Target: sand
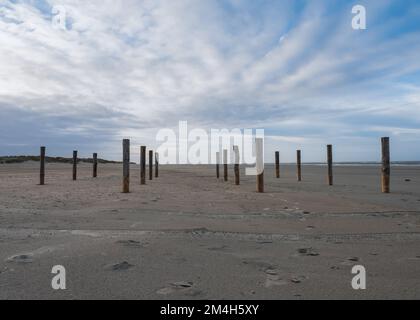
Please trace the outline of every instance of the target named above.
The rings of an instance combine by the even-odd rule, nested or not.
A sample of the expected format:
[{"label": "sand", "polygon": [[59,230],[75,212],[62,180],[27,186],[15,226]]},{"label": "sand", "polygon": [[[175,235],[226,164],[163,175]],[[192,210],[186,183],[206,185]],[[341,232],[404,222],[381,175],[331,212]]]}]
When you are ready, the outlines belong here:
[{"label": "sand", "polygon": [[[281,179],[275,179],[273,166],[266,167],[265,178],[266,194],[255,193],[255,177],[245,177],[242,167],[241,187],[233,184],[233,168],[229,168],[230,182],[215,179],[215,168],[208,166],[160,166],[160,177],[143,186],[139,185],[139,166],[131,167],[131,194],[121,194],[122,165],[99,165],[99,178],[91,179],[91,165],[80,164],[78,181],[72,181],[71,164],[47,164],[46,186],[38,186],[38,163],[0,165],[0,299],[286,299],[420,299],[420,167],[399,166],[392,169],[392,194],[380,194],[380,171],[378,166],[340,166],[335,168],[335,187],[326,186],[326,167],[311,165],[303,166],[303,182],[296,182],[294,165],[283,165]],[[51,270],[54,265],[62,265],[66,268],[67,290],[58,291],[51,289]],[[367,271],[367,289],[355,291],[351,286],[353,265],[363,265]]]}]

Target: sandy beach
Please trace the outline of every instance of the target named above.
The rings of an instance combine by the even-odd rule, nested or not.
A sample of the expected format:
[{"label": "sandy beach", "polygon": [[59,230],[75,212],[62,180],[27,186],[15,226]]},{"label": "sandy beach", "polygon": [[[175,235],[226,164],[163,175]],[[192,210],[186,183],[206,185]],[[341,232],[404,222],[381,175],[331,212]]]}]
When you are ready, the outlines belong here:
[{"label": "sandy beach", "polygon": [[[39,163],[0,164],[0,299],[420,299],[420,166],[399,166],[392,169],[391,194],[382,194],[380,188],[380,166],[335,166],[335,185],[331,187],[326,184],[326,166],[303,165],[303,182],[296,182],[295,165],[281,166],[281,179],[276,179],[273,166],[265,167],[265,194],[255,193],[255,177],[247,177],[241,167],[241,186],[233,184],[233,168],[229,169],[230,181],[216,180],[214,166],[160,166],[160,177],[141,186],[139,182],[139,166],[131,165],[131,194],[121,194],[122,166],[117,164],[99,165],[99,178],[91,178],[91,164],[79,164],[78,181],[72,181],[72,166],[65,164],[47,164],[46,186],[38,186]],[[51,269],[55,264],[66,267],[67,290],[57,291],[51,289]],[[355,265],[363,265],[367,272],[367,290],[353,290],[351,269]]]}]

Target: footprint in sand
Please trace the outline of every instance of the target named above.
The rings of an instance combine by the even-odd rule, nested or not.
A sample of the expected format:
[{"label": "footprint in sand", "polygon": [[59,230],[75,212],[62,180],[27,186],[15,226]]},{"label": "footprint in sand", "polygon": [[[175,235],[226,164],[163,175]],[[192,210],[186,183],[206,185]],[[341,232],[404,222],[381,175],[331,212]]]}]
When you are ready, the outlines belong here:
[{"label": "footprint in sand", "polygon": [[313,256],[311,257],[319,256],[319,254],[315,249],[311,248],[299,248],[298,251],[299,255],[304,256]]},{"label": "footprint in sand", "polygon": [[347,259],[340,264],[344,265],[348,265],[347,266],[353,265],[361,260],[359,259],[361,258],[355,257],[347,257],[349,258],[345,258]]},{"label": "footprint in sand", "polygon": [[144,246],[141,242],[133,240],[121,240],[116,242],[118,244],[120,244],[127,247],[138,248],[143,248]]},{"label": "footprint in sand", "polygon": [[8,262],[25,264],[23,263],[32,263],[36,257],[41,255],[48,254],[62,247],[62,245],[57,245],[59,246],[47,246],[39,248],[30,252],[23,253],[11,256],[4,261]]},{"label": "footprint in sand", "polygon": [[125,271],[130,269],[134,267],[135,266],[125,261],[117,264],[115,264],[105,266],[105,270],[110,271]]},{"label": "footprint in sand", "polygon": [[308,277],[300,275],[298,276],[293,276],[290,281],[295,284],[299,284],[308,279],[306,278]]},{"label": "footprint in sand", "polygon": [[33,255],[25,254],[21,254],[23,255],[17,255],[10,257],[6,259],[6,262],[17,263],[24,264],[28,263],[32,263],[34,260]]},{"label": "footprint in sand", "polygon": [[253,266],[259,268],[260,270],[265,272],[267,270],[276,270],[276,267],[274,266],[270,263],[263,261],[251,259],[246,259],[242,261],[243,264]]},{"label": "footprint in sand", "polygon": [[351,257],[347,259],[348,261],[357,262],[360,260],[358,257]]},{"label": "footprint in sand", "polygon": [[288,282],[280,277],[278,274],[278,271],[275,269],[270,269],[270,268],[266,270],[265,269],[266,279],[264,287],[269,288],[275,286],[282,286],[287,285]]},{"label": "footprint in sand", "polygon": [[278,273],[276,269],[268,269],[264,271],[266,272],[265,273],[268,275],[278,275]]},{"label": "footprint in sand", "polygon": [[180,282],[176,282],[170,283],[170,285],[164,288],[158,290],[156,293],[160,295],[167,295],[171,294],[175,292],[182,292],[184,291],[188,293],[187,291],[191,291],[190,290],[193,286],[194,285],[193,282],[188,282],[182,281]]}]

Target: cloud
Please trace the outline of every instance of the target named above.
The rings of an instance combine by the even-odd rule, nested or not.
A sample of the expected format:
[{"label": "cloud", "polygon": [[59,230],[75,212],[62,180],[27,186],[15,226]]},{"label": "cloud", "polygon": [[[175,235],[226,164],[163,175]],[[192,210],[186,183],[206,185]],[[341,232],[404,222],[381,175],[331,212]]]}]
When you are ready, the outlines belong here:
[{"label": "cloud", "polygon": [[[397,127],[408,132],[420,124],[420,61],[417,56],[420,49],[419,4],[409,1],[404,5],[397,1],[365,1],[368,14],[368,30],[356,31],[351,28],[351,3],[331,1],[289,1],[189,0],[167,1],[106,0],[102,1],[56,0],[0,0],[0,118],[12,125],[2,132],[2,144],[7,152],[23,152],[34,144],[51,144],[54,152],[65,152],[59,145],[73,146],[84,145],[85,150],[101,148],[112,158],[119,158],[120,138],[128,136],[136,143],[156,144],[153,137],[160,128],[177,126],[179,120],[188,120],[191,125],[206,128],[265,128],[272,138],[267,150],[282,146],[291,150],[299,146],[312,149],[309,145],[329,143],[346,144],[348,139],[360,142],[360,160],[372,160],[373,155],[369,150],[375,142],[378,127]],[[67,30],[60,30],[52,25],[52,8],[58,5],[65,9]],[[319,158],[318,152],[307,152],[310,160]],[[419,157],[420,153],[414,150],[405,156],[412,158]],[[342,154],[348,156],[351,152],[343,149]],[[399,124],[388,125],[393,120]],[[14,150],[10,145],[20,146]]]}]

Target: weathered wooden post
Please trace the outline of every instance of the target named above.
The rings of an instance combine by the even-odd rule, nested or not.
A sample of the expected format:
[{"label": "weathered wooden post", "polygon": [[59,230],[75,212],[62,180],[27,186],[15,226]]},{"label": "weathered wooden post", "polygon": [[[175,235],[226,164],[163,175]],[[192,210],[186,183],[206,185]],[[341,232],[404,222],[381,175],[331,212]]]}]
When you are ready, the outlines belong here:
[{"label": "weathered wooden post", "polygon": [[128,139],[124,139],[123,142],[123,193],[129,193],[130,175],[130,140]]},{"label": "weathered wooden post", "polygon": [[280,154],[277,150],[277,152],[275,152],[275,162],[276,178],[279,179],[280,177]]},{"label": "weathered wooden post", "polygon": [[301,150],[297,150],[297,178],[299,182],[302,181],[302,172],[301,155]]},{"label": "weathered wooden post", "polygon": [[153,152],[151,149],[149,152],[149,180],[153,180]]},{"label": "weathered wooden post", "polygon": [[155,177],[158,178],[159,176],[159,154],[157,153],[155,153]]},{"label": "weathered wooden post", "polygon": [[45,183],[45,160],[46,148],[45,146],[41,146],[40,149],[40,185],[44,185]]},{"label": "weathered wooden post", "polygon": [[240,185],[240,157],[239,148],[238,146],[234,146],[233,148],[235,157],[235,163],[234,167],[235,177],[235,185]]},{"label": "weathered wooden post", "polygon": [[216,152],[216,174],[218,180],[220,177],[220,152]]},{"label": "weathered wooden post", "polygon": [[93,153],[93,178],[97,178],[97,174],[98,162],[97,155],[98,157],[97,153]]},{"label": "weathered wooden post", "polygon": [[223,150],[223,155],[224,171],[224,181],[227,182],[228,180],[228,150]]},{"label": "weathered wooden post", "polygon": [[263,139],[259,138],[258,137],[255,141],[256,145],[256,155],[257,185],[257,192],[260,193],[264,193],[264,148],[263,143],[264,143]]},{"label": "weathered wooden post", "polygon": [[391,172],[390,155],[390,138],[388,137],[384,137],[381,139],[382,149],[382,192],[385,193],[390,193],[390,176]]},{"label": "weathered wooden post", "polygon": [[333,149],[332,145],[327,145],[327,153],[328,171],[328,183],[331,187],[333,184]]},{"label": "weathered wooden post", "polygon": [[146,146],[141,146],[140,163],[140,183],[141,185],[145,185],[146,183]]},{"label": "weathered wooden post", "polygon": [[78,152],[77,151],[73,151],[73,179],[74,181],[77,180],[77,156]]}]

